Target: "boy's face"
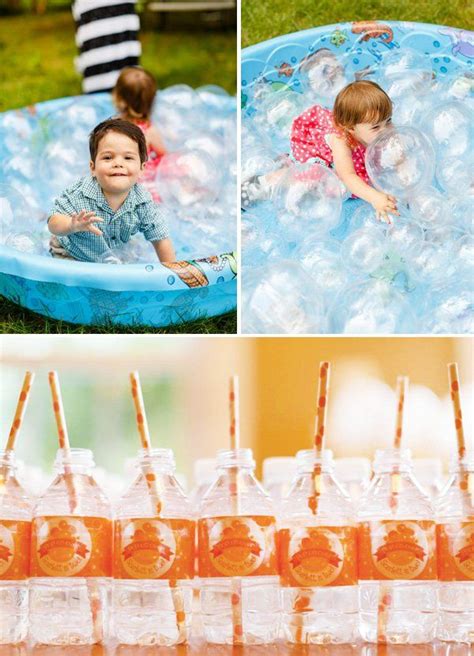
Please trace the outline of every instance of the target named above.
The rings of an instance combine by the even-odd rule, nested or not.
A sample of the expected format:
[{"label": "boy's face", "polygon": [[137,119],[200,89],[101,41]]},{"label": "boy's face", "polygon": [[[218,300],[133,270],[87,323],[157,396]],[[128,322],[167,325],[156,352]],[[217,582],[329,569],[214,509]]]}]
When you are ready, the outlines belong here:
[{"label": "boy's face", "polygon": [[357,124],[351,129],[349,131],[359,143],[368,146],[378,135],[382,130],[391,125],[391,117],[377,123],[368,123],[366,122]]},{"label": "boy's face", "polygon": [[119,194],[129,190],[137,180],[144,166],[140,161],[138,144],[126,135],[116,132],[110,131],[100,140],[95,161],[90,162],[91,173],[97,180],[104,192]]}]

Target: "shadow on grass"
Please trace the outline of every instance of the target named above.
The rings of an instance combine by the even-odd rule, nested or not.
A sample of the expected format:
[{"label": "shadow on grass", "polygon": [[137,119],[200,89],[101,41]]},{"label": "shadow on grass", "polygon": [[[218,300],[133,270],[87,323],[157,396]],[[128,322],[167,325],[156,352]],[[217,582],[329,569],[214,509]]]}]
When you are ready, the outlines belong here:
[{"label": "shadow on grass", "polygon": [[62,321],[58,321],[44,317],[21,307],[0,296],[0,329],[3,334],[28,334],[32,333],[55,334],[145,334],[149,333],[158,334],[235,334],[237,330],[237,315],[235,311],[216,317],[208,318],[164,328],[152,328],[148,326],[122,327],[111,324],[103,326],[77,325]]}]

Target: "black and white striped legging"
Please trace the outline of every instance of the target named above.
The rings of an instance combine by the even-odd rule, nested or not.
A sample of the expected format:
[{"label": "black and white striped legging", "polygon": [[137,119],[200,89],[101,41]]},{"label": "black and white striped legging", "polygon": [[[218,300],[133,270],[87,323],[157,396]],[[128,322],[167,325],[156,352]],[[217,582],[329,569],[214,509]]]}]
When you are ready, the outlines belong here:
[{"label": "black and white striped legging", "polygon": [[111,90],[114,86],[121,69],[127,66],[138,65],[141,52],[141,45],[138,39],[139,26],[139,19],[135,11],[135,0],[75,0],[73,7],[73,15],[76,22],[76,43],[80,53],[76,61],[76,67],[83,76],[83,93],[88,93]]}]

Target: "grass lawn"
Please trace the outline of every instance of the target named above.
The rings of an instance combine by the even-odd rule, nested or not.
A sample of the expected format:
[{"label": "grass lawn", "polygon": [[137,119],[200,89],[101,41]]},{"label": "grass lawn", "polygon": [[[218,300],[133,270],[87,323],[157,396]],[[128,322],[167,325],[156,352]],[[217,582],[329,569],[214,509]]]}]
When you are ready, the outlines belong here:
[{"label": "grass lawn", "polygon": [[242,48],[284,34],[319,26],[342,22],[361,20],[390,20],[423,22],[450,26],[472,30],[474,23],[474,5],[464,0],[416,0],[358,0],[357,4],[344,0],[300,0],[294,3],[283,0],[242,0]]},{"label": "grass lawn", "polygon": [[[81,94],[81,77],[75,72],[73,60],[77,53],[74,38],[74,25],[71,12],[66,10],[48,13],[43,16],[25,14],[0,17],[0,57],[3,73],[0,77],[0,112],[53,98]],[[234,31],[142,31],[140,36],[143,52],[141,63],[154,74],[161,88],[180,83],[196,87],[207,84],[217,84],[232,94],[236,94],[236,37]],[[139,332],[200,333],[236,333],[236,313],[192,323],[172,329],[108,329],[74,325],[47,319],[23,309],[0,297],[0,320],[2,333],[90,333],[94,332],[135,333]]]}]

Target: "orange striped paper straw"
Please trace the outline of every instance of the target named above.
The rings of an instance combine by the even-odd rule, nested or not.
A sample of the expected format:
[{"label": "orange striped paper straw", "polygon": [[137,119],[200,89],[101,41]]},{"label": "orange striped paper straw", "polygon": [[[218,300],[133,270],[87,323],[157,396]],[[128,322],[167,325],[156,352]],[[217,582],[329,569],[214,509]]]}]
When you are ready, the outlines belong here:
[{"label": "orange striped paper straw", "polygon": [[[138,372],[135,371],[130,373],[130,378],[132,397],[134,404],[136,416],[136,421],[141,443],[143,449],[149,453],[152,447],[140,381]],[[184,599],[179,588],[177,588],[177,581],[169,579],[169,585],[176,617],[176,623],[178,631],[178,643],[186,641],[186,618],[184,604]],[[145,478],[153,508],[157,516],[160,516],[163,508],[162,500],[159,493],[156,477],[152,466],[143,467],[143,474]]]},{"label": "orange striped paper straw", "polygon": [[27,371],[24,377],[23,383],[17,404],[13,421],[11,427],[6,446],[6,451],[13,451],[15,446],[16,439],[22,424],[24,415],[28,401],[31,388],[35,376],[33,372]]},{"label": "orange striped paper straw", "polygon": [[[66,454],[66,457],[70,452],[70,444],[58,376],[57,371],[49,371],[48,377],[53,403],[53,410],[57,427],[59,446]],[[103,616],[101,598],[97,583],[93,577],[87,579],[87,584],[89,604],[91,611],[93,634],[94,639],[96,643],[102,642],[104,638],[103,629]],[[74,482],[74,476],[68,464],[65,464],[65,481],[68,493],[71,514],[75,513],[77,509],[78,503]]]},{"label": "orange striped paper straw", "polygon": [[[392,598],[388,584],[381,582],[379,590],[377,614],[377,642],[383,644],[387,644],[387,628],[390,608],[392,604]],[[407,376],[398,376],[396,390],[397,405],[395,426],[394,445],[394,449],[400,450],[403,434],[403,423],[405,404],[409,380]],[[393,513],[396,512],[398,504],[398,495],[400,491],[400,476],[398,467],[394,467],[391,476],[391,486],[390,507]]]},{"label": "orange striped paper straw", "polygon": [[462,412],[460,398],[460,390],[458,366],[457,363],[450,363],[448,366],[448,374],[451,398],[454,415],[455,427],[457,442],[458,458],[460,462],[464,458],[466,451]]},{"label": "orange striped paper straw", "polygon": [[[230,450],[238,450],[240,446],[239,411],[239,378],[235,375],[230,378],[229,385],[229,409],[230,423],[229,427],[230,445]],[[231,582],[232,627],[233,631],[233,645],[243,644],[243,620],[242,597],[242,582],[240,577],[232,577]],[[240,498],[238,484],[238,467],[229,469],[230,483],[229,490],[231,502],[231,511],[234,516],[240,515]]]},{"label": "orange striped paper straw", "polygon": [[[316,458],[320,458],[324,449],[327,411],[327,402],[330,373],[330,363],[326,361],[320,362],[319,373],[318,394],[316,418],[315,423],[314,448]],[[313,473],[314,494],[308,499],[308,504],[314,515],[317,513],[318,499],[321,492],[321,465],[316,463]]]},{"label": "orange striped paper straw", "polygon": [[466,448],[463,424],[463,419],[461,407],[459,374],[457,363],[450,363],[448,366],[448,372],[450,391],[454,415],[456,436],[457,440],[457,455],[461,471],[465,474],[461,478],[461,491],[467,491],[471,498],[472,503],[474,503],[474,478],[471,472],[465,472],[462,464],[463,459],[466,454]]}]

